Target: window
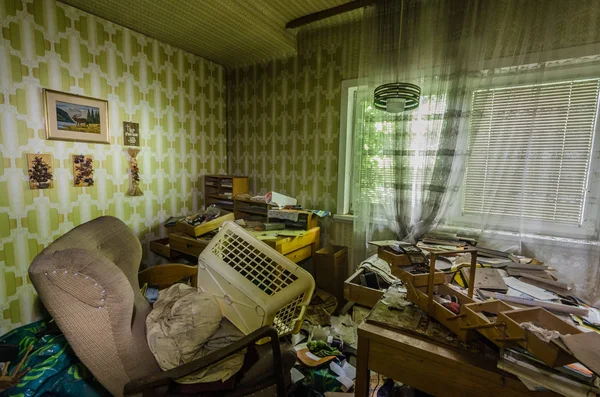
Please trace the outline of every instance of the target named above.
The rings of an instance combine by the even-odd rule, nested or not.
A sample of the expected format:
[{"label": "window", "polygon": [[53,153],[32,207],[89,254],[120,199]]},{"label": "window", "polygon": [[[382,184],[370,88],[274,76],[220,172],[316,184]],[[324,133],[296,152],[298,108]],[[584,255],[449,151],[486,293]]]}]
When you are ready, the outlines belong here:
[{"label": "window", "polygon": [[[406,157],[406,164],[394,164],[394,147],[385,148],[383,141],[364,142],[362,161],[361,167],[366,185],[362,186],[361,191],[370,197],[369,201],[374,204],[385,202],[387,197],[394,194],[398,187],[393,173],[394,167],[402,166],[407,172],[403,173],[402,186],[412,186],[417,195],[412,199],[419,200],[421,189],[418,185],[426,181],[432,167],[433,158],[424,150],[419,149],[427,143],[432,146],[431,131],[441,128],[446,105],[446,96],[422,96],[419,108],[409,114],[410,118],[407,120],[405,133],[411,135],[410,146],[405,149],[415,154]],[[358,103],[358,80],[347,80],[342,83],[342,96],[340,130],[340,138],[337,217],[351,216],[352,212],[354,177],[353,173],[354,161],[353,143],[354,139],[354,126],[358,117],[362,117],[368,128],[373,128],[376,133],[387,134],[394,134],[395,123],[374,120],[369,122],[377,110],[372,109],[369,102]]]},{"label": "window", "polygon": [[470,123],[469,154],[466,170],[462,201],[462,214],[486,214],[508,216],[521,216],[540,221],[564,224],[580,225],[583,221],[588,184],[591,156],[597,117],[600,80],[594,79],[512,87],[478,90],[473,93]]}]

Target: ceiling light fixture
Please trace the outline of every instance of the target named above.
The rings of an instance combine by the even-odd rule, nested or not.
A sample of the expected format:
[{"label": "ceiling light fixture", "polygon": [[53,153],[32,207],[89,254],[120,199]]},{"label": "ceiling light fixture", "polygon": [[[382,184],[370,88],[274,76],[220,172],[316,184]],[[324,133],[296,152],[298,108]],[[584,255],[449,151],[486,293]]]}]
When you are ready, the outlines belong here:
[{"label": "ceiling light fixture", "polygon": [[377,109],[386,111],[390,113],[397,113],[418,108],[420,99],[421,89],[419,86],[408,83],[389,83],[378,86],[374,91],[374,105]]}]

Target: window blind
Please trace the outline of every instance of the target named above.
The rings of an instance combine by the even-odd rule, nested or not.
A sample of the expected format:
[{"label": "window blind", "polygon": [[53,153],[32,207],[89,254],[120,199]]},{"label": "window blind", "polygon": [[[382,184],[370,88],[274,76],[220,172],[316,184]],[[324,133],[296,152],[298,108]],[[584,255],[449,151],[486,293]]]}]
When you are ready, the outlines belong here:
[{"label": "window blind", "polygon": [[533,219],[574,224],[581,223],[585,200],[592,145],[597,115],[600,80],[594,79],[545,84],[480,90],[473,93],[470,124],[469,155],[467,165],[462,209],[464,213],[527,217]]}]

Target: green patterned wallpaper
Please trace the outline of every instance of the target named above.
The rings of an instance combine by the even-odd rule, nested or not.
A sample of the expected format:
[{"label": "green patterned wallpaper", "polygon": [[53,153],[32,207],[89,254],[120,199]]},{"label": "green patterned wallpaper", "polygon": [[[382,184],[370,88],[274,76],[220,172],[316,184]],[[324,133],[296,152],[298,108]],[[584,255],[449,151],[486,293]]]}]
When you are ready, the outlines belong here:
[{"label": "green patterned wallpaper", "polygon": [[257,194],[273,190],[296,197],[307,208],[334,210],[336,205],[341,80],[357,78],[360,28],[360,23],[351,22],[339,25],[322,27],[317,24],[308,31],[300,32],[298,36],[298,56],[228,71],[227,79],[229,171],[234,174],[250,176],[250,191]]},{"label": "green patterned wallpaper", "polygon": [[[2,0],[0,6],[0,334],[36,319],[35,291],[27,278],[27,269],[34,256],[52,241],[78,224],[102,215],[113,215],[122,219],[146,242],[165,234],[160,225],[168,216],[188,213],[202,206],[201,175],[226,172],[225,91],[225,73],[221,66],[52,0]],[[111,145],[45,140],[42,87],[109,100]],[[130,197],[125,195],[129,185],[128,160],[123,144],[122,121],[140,122],[141,151],[138,156],[141,173],[143,197]],[[26,153],[52,153],[55,179],[53,189],[30,190],[27,182]],[[93,155],[96,186],[80,188],[73,187],[72,154]]]}]

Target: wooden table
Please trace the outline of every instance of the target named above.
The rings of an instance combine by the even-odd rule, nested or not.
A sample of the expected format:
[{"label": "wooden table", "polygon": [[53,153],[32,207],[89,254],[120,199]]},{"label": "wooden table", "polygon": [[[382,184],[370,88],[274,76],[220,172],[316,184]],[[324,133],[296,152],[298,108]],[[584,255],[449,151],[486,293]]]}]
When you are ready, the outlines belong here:
[{"label": "wooden table", "polygon": [[358,328],[358,343],[357,372],[355,397],[367,397],[369,390],[369,382],[371,370],[418,389],[436,396],[546,396],[558,396],[554,393],[529,391],[517,377],[496,368],[496,362],[487,358],[477,356],[471,353],[443,346],[406,333],[363,322]]}]

